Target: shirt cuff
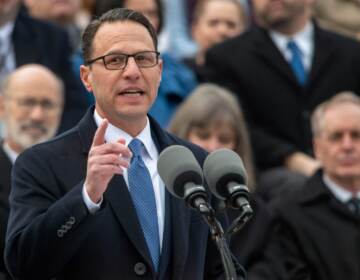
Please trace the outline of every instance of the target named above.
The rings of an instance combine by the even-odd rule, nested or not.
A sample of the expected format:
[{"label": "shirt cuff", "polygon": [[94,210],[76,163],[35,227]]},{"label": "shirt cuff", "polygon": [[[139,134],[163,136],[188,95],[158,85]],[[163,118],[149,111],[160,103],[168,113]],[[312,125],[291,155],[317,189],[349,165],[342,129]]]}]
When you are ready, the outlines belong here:
[{"label": "shirt cuff", "polygon": [[82,194],[84,202],[87,208],[91,214],[93,214],[97,212],[100,208],[103,201],[103,199],[102,197],[99,203],[94,203],[90,198],[86,190],[85,185],[84,185],[82,190]]}]

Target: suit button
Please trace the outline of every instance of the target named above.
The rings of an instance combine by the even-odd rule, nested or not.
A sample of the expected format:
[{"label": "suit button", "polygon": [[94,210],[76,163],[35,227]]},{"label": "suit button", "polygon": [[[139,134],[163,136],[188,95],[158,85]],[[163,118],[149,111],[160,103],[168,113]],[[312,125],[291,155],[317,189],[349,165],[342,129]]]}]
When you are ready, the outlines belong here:
[{"label": "suit button", "polygon": [[147,271],[146,265],[144,263],[140,262],[139,262],[135,264],[134,269],[135,273],[140,276],[144,275]]},{"label": "suit button", "polygon": [[62,238],[64,235],[64,231],[60,229],[56,231],[58,232],[57,233],[58,237]]},{"label": "suit button", "polygon": [[76,220],[75,217],[71,216],[68,221],[69,224],[73,225],[74,224]]}]

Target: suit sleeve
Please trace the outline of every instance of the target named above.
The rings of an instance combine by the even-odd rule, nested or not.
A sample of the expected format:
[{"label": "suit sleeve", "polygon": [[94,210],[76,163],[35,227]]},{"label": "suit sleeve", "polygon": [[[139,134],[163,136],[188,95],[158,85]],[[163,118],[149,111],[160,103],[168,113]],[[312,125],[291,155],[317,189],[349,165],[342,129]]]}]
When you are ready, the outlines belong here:
[{"label": "suit sleeve", "polygon": [[253,280],[276,280],[297,279],[308,280],[313,279],[312,271],[303,254],[296,236],[296,232],[293,227],[280,216],[277,215],[274,220],[269,233],[269,237],[262,256],[259,261],[250,268],[248,272],[248,279]]},{"label": "suit sleeve", "polygon": [[18,279],[50,279],[58,273],[76,252],[91,229],[92,221],[96,215],[89,215],[82,198],[82,188],[83,182],[80,182],[67,193],[57,181],[50,164],[40,157],[36,150],[32,149],[21,154],[13,167],[12,187],[10,198],[11,207],[6,239],[5,258],[6,264],[12,276]]}]

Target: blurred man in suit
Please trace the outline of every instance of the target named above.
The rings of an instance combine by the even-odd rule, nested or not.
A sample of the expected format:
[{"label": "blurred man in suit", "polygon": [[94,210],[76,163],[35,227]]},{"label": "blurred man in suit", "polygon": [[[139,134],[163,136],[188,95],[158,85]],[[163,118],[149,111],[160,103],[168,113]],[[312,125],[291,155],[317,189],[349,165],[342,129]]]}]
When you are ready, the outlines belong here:
[{"label": "blurred man in suit", "polygon": [[[83,34],[83,50],[85,65],[81,65],[81,76],[85,87],[95,95],[95,108],[91,108],[77,126],[50,142],[38,145],[24,152],[18,159],[13,170],[10,204],[11,208],[6,243],[6,263],[12,275],[18,279],[108,279],[218,279],[222,272],[220,258],[211,241],[208,228],[198,213],[187,208],[185,202],[171,196],[166,190],[157,170],[157,160],[161,151],[169,145],[177,144],[184,145],[192,150],[200,164],[204,162],[206,152],[198,147],[183,141],[167,133],[147,114],[157,95],[162,69],[162,60],[158,57],[156,33],[149,21],[140,13],[126,9],[113,9],[91,22]],[[239,267],[239,275],[243,274]]]},{"label": "blurred man in suit", "polygon": [[80,47],[81,35],[82,31],[80,27],[77,22],[77,16],[80,11],[81,7],[81,0],[64,0],[60,1],[56,0],[44,0],[40,1],[34,0],[24,0],[23,2],[27,9],[31,17],[46,21],[52,22],[58,25],[63,27],[67,32],[69,39],[72,51],[73,52],[77,51]]},{"label": "blurred man in suit", "polygon": [[360,279],[360,225],[360,98],[355,94],[347,92],[337,95],[317,107],[312,118],[312,126],[314,138],[314,149],[316,157],[322,164],[322,170],[319,171],[307,181],[306,185],[287,197],[282,197],[280,202],[274,208],[275,216],[268,243],[264,250],[264,259],[256,265],[249,275],[250,280],[314,279],[319,280],[336,280],[340,279],[355,280]]},{"label": "blurred man in suit", "polygon": [[68,36],[64,30],[52,24],[31,18],[21,6],[22,1],[18,0],[9,0],[5,1],[0,1],[0,80],[4,78],[18,67],[25,64],[35,63],[43,65],[50,69],[63,80],[65,87],[65,103],[64,112],[59,130],[62,131],[70,128],[76,124],[81,118],[85,112],[88,106],[86,96],[79,94],[80,82],[75,76],[72,70],[70,61],[71,51]]},{"label": "blurred man in suit", "polygon": [[[295,187],[295,180],[300,186],[304,180],[300,175],[311,176],[319,166],[319,162],[314,158],[311,142],[310,114],[317,105],[342,90],[351,90],[359,94],[360,90],[360,44],[354,40],[327,31],[317,26],[316,22],[311,20],[311,11],[313,0],[253,0],[254,9],[262,27],[255,27],[239,36],[211,49],[208,53],[206,59],[210,80],[228,87],[236,93],[245,110],[250,129],[257,167],[263,172],[272,169],[269,174],[263,173],[263,180],[259,181],[259,186],[269,186],[266,195],[272,198],[285,189],[277,188],[283,180],[292,179],[291,185]],[[280,168],[275,171],[271,168]]]},{"label": "blurred man in suit", "polygon": [[[29,64],[21,67],[16,70],[5,80],[1,90],[0,101],[0,115],[4,122],[6,131],[6,136],[1,143],[0,152],[0,168],[1,172],[0,181],[0,253],[3,257],[4,252],[6,227],[9,213],[9,206],[8,199],[10,191],[10,178],[12,166],[19,154],[24,150],[35,144],[48,140],[54,136],[58,128],[60,122],[64,99],[63,94],[63,82],[58,78],[48,69],[42,66],[33,64]],[[0,266],[0,279],[5,279],[6,271],[3,260],[1,257]]]}]

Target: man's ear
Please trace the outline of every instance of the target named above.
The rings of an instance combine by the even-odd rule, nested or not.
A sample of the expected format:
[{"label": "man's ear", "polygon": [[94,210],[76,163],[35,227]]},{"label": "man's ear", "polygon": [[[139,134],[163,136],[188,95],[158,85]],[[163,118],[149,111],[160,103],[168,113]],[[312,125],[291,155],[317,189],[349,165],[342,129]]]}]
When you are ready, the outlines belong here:
[{"label": "man's ear", "polygon": [[321,158],[320,143],[319,144],[320,140],[321,139],[314,137],[312,141],[313,145],[313,149],[315,158],[318,160],[322,159]]},{"label": "man's ear", "polygon": [[93,88],[92,90],[91,76],[91,72],[89,66],[81,65],[80,68],[80,77],[86,89],[90,92],[92,92]]},{"label": "man's ear", "polygon": [[160,74],[159,81],[159,87],[162,79],[163,65],[163,60],[161,59],[159,59],[159,62],[158,62]]},{"label": "man's ear", "polygon": [[4,105],[5,99],[2,93],[0,93],[0,120],[4,118],[5,110],[5,103]]}]

